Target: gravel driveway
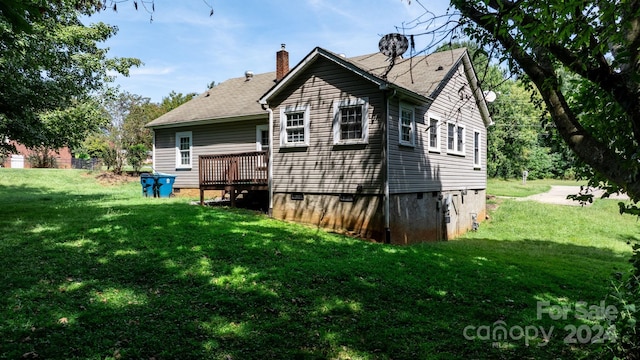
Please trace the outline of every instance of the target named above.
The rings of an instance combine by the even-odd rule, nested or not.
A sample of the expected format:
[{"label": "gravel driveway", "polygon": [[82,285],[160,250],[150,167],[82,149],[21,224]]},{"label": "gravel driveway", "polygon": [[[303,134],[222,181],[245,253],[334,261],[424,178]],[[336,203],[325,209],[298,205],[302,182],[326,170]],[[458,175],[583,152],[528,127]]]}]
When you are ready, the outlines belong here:
[{"label": "gravel driveway", "polygon": [[[580,186],[552,186],[549,192],[533,195],[516,199],[520,201],[532,200],[544,203],[577,206],[582,206],[578,201],[568,200],[566,195],[578,194],[580,190]],[[600,198],[604,192],[603,190],[597,189],[593,192],[594,200]],[[612,195],[608,198],[623,200],[629,200],[628,196],[624,195]]]}]

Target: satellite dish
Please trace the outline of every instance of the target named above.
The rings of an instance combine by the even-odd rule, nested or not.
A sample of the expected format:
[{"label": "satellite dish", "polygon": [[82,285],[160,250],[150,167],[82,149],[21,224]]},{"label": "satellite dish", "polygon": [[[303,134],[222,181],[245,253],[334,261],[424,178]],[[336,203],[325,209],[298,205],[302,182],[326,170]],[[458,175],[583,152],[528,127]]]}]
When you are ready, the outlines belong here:
[{"label": "satellite dish", "polygon": [[491,103],[496,100],[497,96],[495,92],[491,91],[484,91],[483,93],[486,101],[489,103]]},{"label": "satellite dish", "polygon": [[407,51],[409,44],[407,37],[401,34],[397,33],[392,33],[383,36],[379,42],[379,49],[381,53],[389,57],[394,58],[403,54]]}]

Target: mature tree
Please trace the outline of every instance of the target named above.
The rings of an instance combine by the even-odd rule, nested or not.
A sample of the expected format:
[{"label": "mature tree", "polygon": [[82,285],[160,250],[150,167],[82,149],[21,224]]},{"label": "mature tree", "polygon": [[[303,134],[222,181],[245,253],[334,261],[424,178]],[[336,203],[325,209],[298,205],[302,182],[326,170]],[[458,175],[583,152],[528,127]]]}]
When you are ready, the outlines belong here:
[{"label": "mature tree", "polygon": [[562,156],[564,152],[556,152],[563,147],[555,136],[545,136],[549,133],[544,109],[539,106],[541,99],[538,93],[527,88],[523,82],[512,79],[497,63],[493,62],[476,42],[465,41],[441,45],[436,51],[464,47],[468,50],[475,69],[484,88],[489,89],[498,94],[497,99],[488,105],[493,117],[494,124],[488,128],[487,139],[487,173],[489,177],[519,178],[526,169],[531,179],[551,177],[573,177],[572,161]]},{"label": "mature tree", "polygon": [[[95,12],[95,3],[90,1],[63,1],[47,2],[34,0],[20,1],[0,0],[0,139],[8,138],[30,146],[50,145],[55,142],[59,145],[73,145],[75,134],[70,131],[59,133],[54,139],[47,128],[47,113],[60,115],[71,108],[70,113],[75,112],[80,104],[86,104],[91,93],[99,89],[109,80],[108,71],[114,71],[127,75],[129,67],[140,64],[140,60],[127,58],[107,58],[105,49],[98,47],[99,43],[105,41],[116,33],[117,28],[101,23],[85,25],[80,21],[80,15]],[[65,116],[66,121],[75,121],[79,118]],[[78,120],[83,122],[86,118]]]},{"label": "mature tree", "polygon": [[176,91],[171,91],[169,95],[163,98],[159,105],[162,111],[163,112],[157,116],[159,116],[176,108],[185,103],[189,101],[199,94],[193,92],[185,94],[174,92]]},{"label": "mature tree", "polygon": [[[604,185],[610,192],[620,190],[626,192],[636,205],[640,199],[640,0],[615,0],[611,1],[589,0],[451,0],[451,4],[460,11],[460,26],[468,36],[484,45],[489,52],[496,51],[515,73],[523,73],[539,91],[558,133],[580,161],[590,167],[590,185]],[[622,312],[615,321],[617,341],[610,349],[619,358],[637,359],[640,349],[636,308],[628,305],[640,302],[640,245],[635,244],[632,260],[634,270],[614,293],[613,299],[618,299]],[[638,206],[620,204],[620,211],[640,214]]]},{"label": "mature tree", "polygon": [[499,65],[493,62],[476,42],[465,41],[442,45],[435,51],[440,51],[455,48],[464,47],[468,50],[475,69],[484,88],[493,90],[498,96],[494,102],[488,104],[493,117],[494,124],[489,127],[487,137],[487,173],[489,177],[515,178],[521,176],[523,171],[527,170],[530,178],[534,179],[548,177],[564,177],[568,164],[557,161],[558,156],[550,151],[549,144],[555,145],[554,138],[540,137],[543,127],[544,111],[537,105],[541,100],[537,92],[528,91],[522,82],[511,79]]},{"label": "mature tree", "polygon": [[548,175],[547,171],[550,166],[541,166],[539,162],[544,162],[545,149],[540,147],[538,139],[541,130],[540,121],[541,110],[535,107],[530,100],[530,94],[516,81],[508,80],[495,89],[499,94],[494,103],[489,105],[492,112],[494,123],[488,130],[487,167],[488,176],[495,177],[509,178],[520,177],[523,171],[527,170],[532,178],[539,178]]},{"label": "mature tree", "polygon": [[128,136],[125,129],[125,123],[127,118],[130,114],[132,108],[146,99],[141,96],[127,92],[109,91],[101,95],[100,100],[109,118],[109,123],[105,128],[103,135],[108,148],[103,151],[102,159],[108,165],[112,165],[114,172],[118,174],[121,173],[126,160],[126,149],[131,145],[130,142],[135,135]]},{"label": "mature tree", "polygon": [[101,107],[108,118],[107,124],[102,132],[88,138],[83,147],[90,153],[97,154],[109,168],[113,168],[115,172],[120,173],[126,160],[132,165],[139,166],[144,151],[152,148],[152,133],[145,125],[156,118],[190,100],[197,94],[193,93],[184,94],[173,91],[159,103],[152,103],[149,98],[123,91],[116,90],[103,93],[99,98]]},{"label": "mature tree", "polygon": [[144,125],[157,117],[160,112],[160,107],[156,104],[151,102],[149,98],[134,94],[125,93],[121,93],[121,111],[123,111],[123,118],[121,124],[113,123],[120,128],[122,136],[122,143],[125,148],[129,147],[133,145],[141,144],[150,149],[152,145],[152,134],[150,130],[144,127]]},{"label": "mature tree", "polygon": [[29,160],[32,167],[58,167],[55,163],[55,154],[63,147],[67,146],[72,149],[76,149],[80,147],[87,137],[99,131],[109,123],[105,113],[94,99],[87,99],[86,101],[74,103],[69,108],[54,110],[43,113],[39,116],[41,123],[38,134],[39,144],[29,146],[33,154]]},{"label": "mature tree", "polygon": [[[531,0],[451,0],[452,5],[460,11],[466,35],[500,53],[513,70],[522,71],[538,89],[558,132],[578,158],[593,169],[595,183],[602,179],[614,190],[623,190],[636,201],[640,200],[640,164],[638,160],[638,146],[640,139],[640,25],[640,0],[595,1],[559,0],[542,2]],[[563,80],[558,69],[563,68],[579,77],[584,91],[590,91],[592,100],[588,105],[588,112],[569,102],[562,86]]]},{"label": "mature tree", "polygon": [[[32,28],[32,22],[44,16],[48,16],[55,13],[51,5],[44,1],[40,0],[0,0],[0,15],[6,23],[12,26],[15,30],[22,31],[30,31]],[[149,13],[151,22],[153,19],[153,14],[155,11],[155,0],[65,0],[56,2],[59,3],[63,2],[71,6],[76,10],[86,15],[90,15],[96,12],[103,11],[109,9],[116,11],[127,3],[131,4],[132,8],[136,10],[143,10]],[[214,12],[213,8],[208,0],[201,0],[209,9],[209,15],[213,16]]]},{"label": "mature tree", "polygon": [[145,125],[160,116],[174,109],[193,98],[198,94],[194,93],[183,94],[172,91],[168,96],[164,97],[160,103],[152,103],[149,98],[145,98],[137,95],[128,94],[128,102],[126,105],[126,114],[122,126],[124,142],[125,146],[131,146],[141,144],[150,149],[152,145],[152,133],[150,129],[145,127]]},{"label": "mature tree", "polygon": [[47,140],[42,144],[53,149],[58,149],[65,146],[75,148],[81,145],[88,136],[100,130],[108,125],[108,117],[97,101],[93,99],[84,100],[86,101],[73,103],[67,108],[49,111],[40,115],[40,120],[42,123],[42,134],[41,138]]}]

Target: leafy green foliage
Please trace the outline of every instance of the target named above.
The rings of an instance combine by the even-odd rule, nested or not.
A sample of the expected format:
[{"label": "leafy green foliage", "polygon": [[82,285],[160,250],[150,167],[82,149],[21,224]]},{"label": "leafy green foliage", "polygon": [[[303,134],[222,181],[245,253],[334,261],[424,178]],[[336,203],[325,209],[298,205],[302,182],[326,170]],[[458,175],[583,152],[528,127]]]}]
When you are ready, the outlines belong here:
[{"label": "leafy green foliage", "polygon": [[607,346],[616,359],[637,359],[637,355],[640,354],[640,327],[638,324],[640,317],[640,244],[633,245],[633,255],[630,261],[633,267],[630,272],[626,274],[620,273],[622,278],[618,281],[613,282],[610,296],[619,312],[619,315],[614,319],[609,320],[607,324],[612,330],[612,336],[617,340]]},{"label": "leafy green foliage", "polygon": [[[640,58],[640,32],[636,31],[636,23],[640,15],[640,4],[635,1],[565,1],[453,0],[452,5],[462,13],[461,27],[466,35],[480,44],[491,53],[499,54],[499,60],[508,64],[512,73],[529,80],[536,86],[554,123],[555,130],[579,160],[591,169],[581,173],[591,178],[594,185],[601,185],[612,190],[623,190],[636,200],[640,200],[640,164],[637,160],[640,140],[640,106],[636,100],[640,74],[640,69],[636,66]],[[564,161],[570,158],[564,156],[555,160]]]},{"label": "leafy green foliage", "polygon": [[[523,74],[536,86],[554,123],[555,130],[584,166],[577,168],[577,176],[589,179],[589,185],[603,187],[610,193],[621,191],[626,192],[635,204],[619,204],[620,213],[640,214],[640,208],[636,205],[640,198],[640,103],[637,98],[640,87],[640,32],[637,27],[640,16],[640,1],[598,1],[556,0],[543,2],[532,0],[452,0],[452,5],[460,11],[463,17],[462,24],[464,33],[488,48],[496,51],[514,73]],[[618,356],[631,359],[638,357],[638,334],[640,327],[633,312],[625,306],[639,302],[640,285],[634,276],[615,289],[614,296],[626,312],[620,323],[621,341],[614,352]],[[633,261],[637,269],[637,246]]]},{"label": "leafy green foliage", "polygon": [[[129,67],[141,64],[140,60],[129,58],[107,58],[106,50],[98,46],[116,33],[117,28],[101,23],[85,25],[79,19],[80,14],[95,11],[87,2],[71,1],[46,2],[38,1],[28,1],[20,3],[13,1],[3,1],[0,9],[0,95],[0,138],[8,138],[19,142],[29,147],[38,146],[76,145],[84,133],[68,122],[78,121],[77,128],[91,128],[99,125],[89,121],[93,117],[84,117],[89,111],[88,96],[113,78],[107,72],[114,71],[127,75]],[[67,126],[69,131],[60,131],[62,125]],[[56,117],[62,121],[47,121],[52,117]],[[79,111],[85,115],[77,117]],[[49,126],[55,127],[52,132]]]},{"label": "leafy green foliage", "polygon": [[[566,95],[568,104],[573,108],[584,127],[600,141],[609,145],[612,150],[620,154],[625,154],[629,152],[628,146],[635,144],[631,123],[618,120],[626,116],[622,108],[609,94],[600,92],[594,84],[565,70],[558,71],[562,79],[563,91]],[[591,186],[604,186],[612,193],[624,190],[621,186],[608,182],[606,178],[583,161],[579,161],[577,172],[578,178],[588,179]],[[623,159],[623,167],[633,169],[637,160],[635,156]],[[633,173],[629,173],[630,177],[637,176]]]},{"label": "leafy green foliage", "polygon": [[128,164],[132,166],[135,173],[139,173],[142,166],[144,162],[147,158],[148,151],[145,145],[141,144],[135,144],[137,145],[130,146],[127,151],[127,160]]},{"label": "leafy green foliage", "polygon": [[94,99],[90,98],[82,102],[74,102],[67,108],[49,111],[41,114],[40,119],[42,124],[41,133],[42,137],[40,143],[45,144],[49,147],[55,149],[67,146],[74,148],[79,147],[89,135],[99,131],[108,124],[108,119],[105,113]]},{"label": "leafy green foliage", "polygon": [[494,124],[488,128],[487,155],[487,173],[489,177],[500,177],[504,179],[517,178],[526,170],[530,179],[539,179],[551,177],[562,178],[570,178],[574,177],[573,159],[557,152],[557,148],[563,148],[559,137],[544,136],[544,131],[551,132],[555,129],[545,129],[549,122],[545,111],[540,108],[541,99],[539,93],[522,81],[511,79],[498,64],[492,61],[478,43],[469,41],[448,44],[440,47],[437,51],[453,48],[466,47],[470,54],[474,67],[484,90],[491,90],[497,94],[496,100],[488,104]]},{"label": "leafy green foliage", "polygon": [[192,99],[197,94],[191,93],[185,95],[172,91],[168,96],[164,97],[159,104],[153,103],[147,98],[138,95],[125,93],[121,94],[121,107],[124,118],[122,126],[123,143],[127,146],[132,146],[136,144],[142,144],[149,149],[152,147],[152,132],[145,125],[158,117]]},{"label": "leafy green foliage", "polygon": [[42,146],[33,148],[27,159],[29,163],[32,168],[57,168],[57,161],[54,154],[54,150],[44,146]]},{"label": "leafy green foliage", "polygon": [[502,84],[494,90],[499,94],[495,102],[489,104],[494,122],[493,126],[488,129],[487,167],[488,177],[519,178],[526,169],[531,179],[545,178],[551,176],[552,163],[548,149],[541,146],[539,135],[541,131],[540,121],[543,113],[531,100],[531,95],[520,83],[510,80],[504,80]]},{"label": "leafy green foliage", "polygon": [[[152,103],[149,98],[126,92],[121,92],[116,89],[109,89],[93,100],[98,104],[95,109],[96,114],[100,114],[104,117],[103,126],[100,131],[96,131],[88,136],[80,148],[94,157],[99,157],[107,167],[117,173],[121,173],[126,160],[134,167],[134,171],[139,171],[139,166],[146,157],[146,151],[152,148],[152,132],[144,126],[154,119],[192,99],[197,94],[191,93],[185,95],[173,91],[159,103]],[[127,154],[133,149],[133,158]],[[145,154],[141,154],[144,147]]]},{"label": "leafy green foliage", "polygon": [[161,113],[156,116],[156,117],[168,112],[193,99],[198,93],[189,93],[185,94],[174,92],[176,91],[171,91],[169,95],[163,98],[159,106],[161,109]]},{"label": "leafy green foliage", "polygon": [[83,143],[80,149],[76,149],[82,152],[86,153],[92,158],[102,158],[103,154],[108,148],[109,144],[106,138],[103,134],[97,132],[88,136]]},{"label": "leafy green foliage", "polygon": [[109,144],[103,151],[100,157],[107,168],[107,170],[113,170],[113,172],[117,174],[121,174],[124,163],[124,159],[122,155],[120,155],[118,151],[113,144]]}]

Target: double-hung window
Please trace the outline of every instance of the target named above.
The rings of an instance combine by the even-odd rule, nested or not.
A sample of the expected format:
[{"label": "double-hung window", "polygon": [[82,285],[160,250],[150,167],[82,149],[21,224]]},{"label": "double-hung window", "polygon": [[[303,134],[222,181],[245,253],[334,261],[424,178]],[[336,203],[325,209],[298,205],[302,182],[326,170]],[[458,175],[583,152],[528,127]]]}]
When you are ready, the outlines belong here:
[{"label": "double-hung window", "polygon": [[474,147],[473,158],[474,168],[480,168],[481,166],[481,135],[479,131],[474,131]]},{"label": "double-hung window", "polygon": [[268,125],[260,125],[256,126],[256,150],[259,151],[268,151],[269,149],[269,136]]},{"label": "double-hung window", "polygon": [[281,118],[280,140],[281,146],[286,147],[309,146],[309,106],[287,106],[283,108],[282,107],[280,116]]},{"label": "double-hung window", "polygon": [[360,144],[367,143],[368,139],[368,123],[367,119],[368,107],[368,98],[350,98],[340,100],[334,102],[333,116],[333,132],[334,144]]},{"label": "double-hung window", "polygon": [[186,132],[176,132],[176,169],[191,169],[192,167],[193,144],[192,143],[192,131]]},{"label": "double-hung window", "polygon": [[433,116],[429,116],[428,125],[428,132],[427,130],[429,142],[428,147],[429,151],[439,152],[441,144],[440,143],[440,120]]},{"label": "double-hung window", "polygon": [[402,103],[400,107],[399,128],[399,143],[402,145],[411,146],[415,146],[415,121],[414,110],[413,108],[403,104]]},{"label": "double-hung window", "polygon": [[459,155],[464,155],[465,151],[465,129],[462,125],[450,122],[451,123],[447,123],[447,153]]}]

